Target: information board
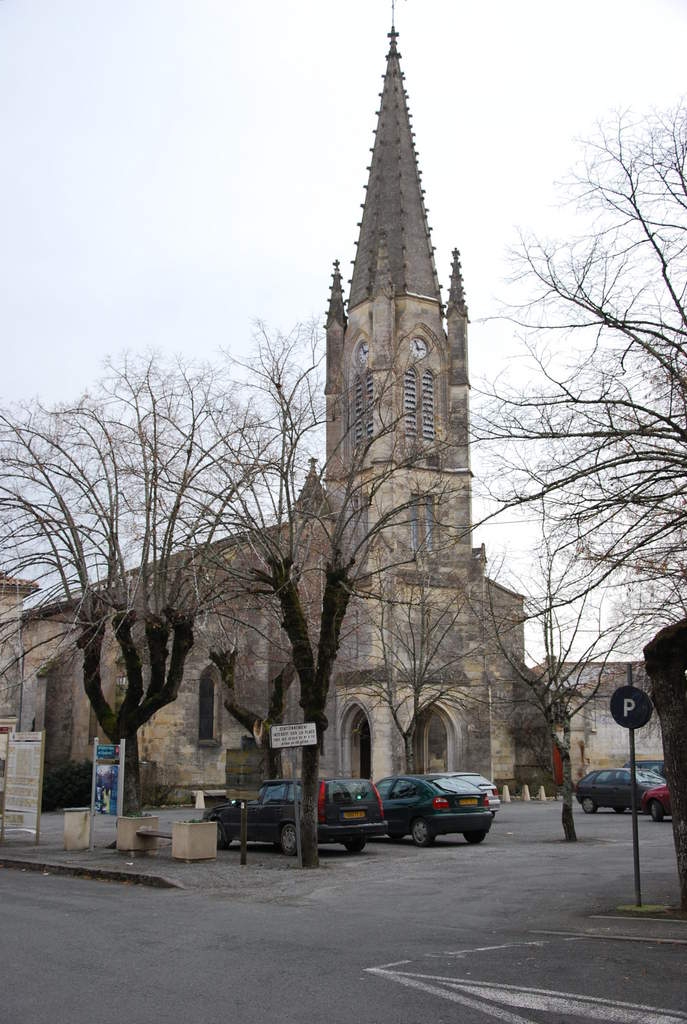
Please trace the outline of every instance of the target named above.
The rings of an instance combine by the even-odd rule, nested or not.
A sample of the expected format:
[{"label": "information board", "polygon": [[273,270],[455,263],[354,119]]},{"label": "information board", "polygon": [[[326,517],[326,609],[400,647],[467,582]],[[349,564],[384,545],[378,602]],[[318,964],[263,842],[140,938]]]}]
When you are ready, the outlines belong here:
[{"label": "information board", "polygon": [[36,844],[39,839],[43,776],[44,744],[44,732],[19,732],[8,735],[2,822],[2,836],[11,831],[25,831],[34,832]]}]

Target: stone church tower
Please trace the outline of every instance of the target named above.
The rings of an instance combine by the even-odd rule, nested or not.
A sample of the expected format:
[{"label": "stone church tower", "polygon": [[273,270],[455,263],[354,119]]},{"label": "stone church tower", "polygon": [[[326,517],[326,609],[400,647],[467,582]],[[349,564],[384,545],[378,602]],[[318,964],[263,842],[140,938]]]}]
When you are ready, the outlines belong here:
[{"label": "stone church tower", "polygon": [[[486,609],[498,592],[498,601],[518,600],[486,579],[484,550],[472,548],[467,337],[468,317],[458,252],[454,249],[447,306],[442,301],[397,42],[398,34],[392,26],[385,76],[347,307],[339,265],[335,264],[327,321],[327,489],[330,496],[353,491],[365,502],[365,482],[392,460],[399,467],[381,487],[378,501],[388,509],[406,506],[385,543],[397,553],[384,570],[384,593],[394,601],[422,603],[453,617],[450,633],[442,642],[445,649],[434,668],[440,699],[419,716],[416,735],[404,741],[391,707],[395,706],[402,721],[412,703],[408,687],[423,690],[417,668],[402,663],[402,636],[364,607],[353,610],[349,644],[343,644],[336,690],[337,770],[376,777],[404,768],[409,747],[414,750],[414,771],[469,768],[508,778],[513,772],[511,740],[493,713],[495,694],[511,687],[506,665],[486,643]],[[428,700],[435,682],[426,666],[427,679],[420,702]],[[431,637],[420,638],[417,629],[408,646],[430,645]],[[393,644],[395,668],[388,658]]]}]

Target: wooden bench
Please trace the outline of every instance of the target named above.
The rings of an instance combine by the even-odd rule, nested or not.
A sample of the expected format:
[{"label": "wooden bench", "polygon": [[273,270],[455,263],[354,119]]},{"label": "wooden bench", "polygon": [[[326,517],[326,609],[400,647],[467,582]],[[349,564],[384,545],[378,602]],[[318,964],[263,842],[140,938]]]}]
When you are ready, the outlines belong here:
[{"label": "wooden bench", "polygon": [[136,830],[136,835],[146,838],[150,838],[163,839],[171,841],[173,837],[171,832],[153,829],[151,828],[141,827]]}]

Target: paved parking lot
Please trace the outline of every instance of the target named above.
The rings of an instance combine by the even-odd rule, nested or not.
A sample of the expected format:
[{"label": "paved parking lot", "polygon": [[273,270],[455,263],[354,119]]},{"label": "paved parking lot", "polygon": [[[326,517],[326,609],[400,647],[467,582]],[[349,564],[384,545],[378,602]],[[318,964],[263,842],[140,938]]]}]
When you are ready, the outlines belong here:
[{"label": "paved parking lot", "polygon": [[[170,876],[181,888],[163,890],[56,876],[48,865],[44,872],[0,871],[0,957],[3,963],[3,1010],[9,1023],[53,1024],[55,1004],[69,1024],[89,1024],[96,1005],[100,1024],[114,1024],[123,1018],[180,1021],[210,1016],[228,1016],[245,1024],[314,1021],[381,1024],[490,1024],[564,1024],[604,1021],[614,1024],[686,1024],[684,982],[687,961],[687,921],[660,908],[676,902],[678,893],[671,825],[639,819],[644,903],[654,907],[642,913],[618,909],[633,903],[631,818],[610,813],[576,814],[580,842],[567,845],[561,838],[559,803],[504,805],[485,843],[471,847],[459,837],[441,837],[433,848],[418,849],[410,843],[371,842],[360,856],[323,847],[320,871],[298,871],[294,861],[267,847],[250,847],[247,867],[240,867],[238,847],[220,853],[215,863],[174,864],[166,851],[141,866],[102,846],[93,854],[98,862]],[[43,835],[59,861],[60,817],[55,815]],[[33,854],[47,856],[48,844]],[[17,856],[22,844],[9,844]]]}]

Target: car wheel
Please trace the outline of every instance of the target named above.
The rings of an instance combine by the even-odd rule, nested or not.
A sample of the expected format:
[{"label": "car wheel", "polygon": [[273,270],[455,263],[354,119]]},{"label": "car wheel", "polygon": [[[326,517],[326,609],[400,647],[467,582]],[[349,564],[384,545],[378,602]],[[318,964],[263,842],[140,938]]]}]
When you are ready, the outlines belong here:
[{"label": "car wheel", "polygon": [[627,809],[623,806],[624,807],[614,807],[613,809],[616,814],[624,814],[626,810]]},{"label": "car wheel", "polygon": [[221,822],[217,820],[217,849],[222,850],[227,850],[232,842],[227,837],[223,826]]},{"label": "car wheel", "polygon": [[479,830],[462,833],[466,841],[471,844],[477,844],[482,842],[486,838],[487,832],[483,830]]},{"label": "car wheel", "polygon": [[426,821],[422,818],[417,818],[411,824],[411,835],[413,843],[419,847],[426,847],[432,845],[435,837],[430,834]]},{"label": "car wheel", "polygon": [[280,833],[280,848],[282,853],[287,856],[294,856],[297,852],[297,843],[295,827],[293,823],[288,823],[282,826]]},{"label": "car wheel", "polygon": [[581,805],[584,812],[588,814],[596,813],[598,807],[590,797],[586,797],[581,801]]},{"label": "car wheel", "polygon": [[649,808],[652,819],[656,822],[660,822],[664,819],[665,811],[663,806],[660,801],[653,799],[655,800],[651,800]]},{"label": "car wheel", "polygon": [[366,839],[364,836],[348,841],[343,844],[346,850],[350,853],[357,853],[362,852],[366,844]]}]

